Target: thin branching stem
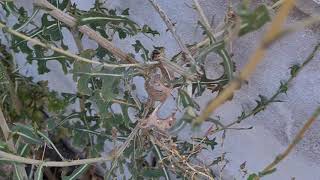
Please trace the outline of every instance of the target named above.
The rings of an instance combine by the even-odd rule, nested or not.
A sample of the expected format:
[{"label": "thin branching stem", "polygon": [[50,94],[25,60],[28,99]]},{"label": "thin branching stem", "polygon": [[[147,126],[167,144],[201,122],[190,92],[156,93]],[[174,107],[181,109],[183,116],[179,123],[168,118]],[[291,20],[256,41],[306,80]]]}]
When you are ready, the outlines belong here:
[{"label": "thin branching stem", "polygon": [[39,8],[35,8],[35,9],[30,17],[31,18],[27,18],[29,19],[27,20],[19,27],[14,30],[19,31],[20,31],[30,23],[38,13],[40,9]]},{"label": "thin branching stem", "polygon": [[8,153],[3,151],[0,151],[0,154],[1,160],[6,161],[21,163],[25,164],[38,165],[42,165],[46,167],[62,167],[75,166],[79,165],[97,163],[102,162],[109,161],[113,158],[109,157],[103,157],[86,159],[69,161],[45,161],[27,158],[26,158]]},{"label": "thin branching stem", "polygon": [[281,30],[284,23],[289,14],[290,10],[294,7],[294,0],[286,0],[273,20],[270,26],[270,28],[266,33],[260,45],[256,51],[251,56],[246,66],[242,70],[237,78],[230,82],[228,86],[214,99],[210,102],[200,115],[195,119],[194,124],[200,124],[210,117],[210,115],[221,105],[228,99],[233,95],[234,91],[241,87],[241,82],[249,78],[254,71],[257,65],[258,65],[265,55],[267,47],[273,42]]},{"label": "thin branching stem", "polygon": [[[233,63],[231,59],[231,57],[225,48],[221,48],[223,49],[219,49],[218,52],[219,56],[223,59],[223,64],[226,76],[230,82],[233,78],[233,74],[234,70]],[[195,5],[196,10],[197,10],[200,17],[200,20],[203,25],[205,29],[207,34],[208,34],[209,38],[213,43],[217,41],[216,40],[213,32],[209,22],[206,16],[205,15],[203,10],[198,1],[199,0],[193,0]]]},{"label": "thin branching stem", "polygon": [[318,107],[313,114],[307,121],[304,125],[299,131],[296,135],[293,140],[288,146],[285,151],[277,156],[276,157],[270,164],[265,167],[261,173],[261,174],[265,174],[268,172],[269,172],[278,164],[289,155],[289,154],[293,149],[303,138],[307,130],[310,129],[310,128],[317,119],[317,118],[320,114],[320,107]]},{"label": "thin branching stem", "polygon": [[307,65],[313,60],[315,56],[320,49],[320,43],[318,43],[310,54],[303,63],[299,66],[294,75],[291,75],[289,79],[284,82],[282,82],[282,84],[278,89],[264,104],[265,105],[258,107],[260,108],[255,108],[248,113],[247,113],[243,116],[241,116],[236,120],[232,122],[213,132],[214,133],[215,133],[228,129],[233,126],[240,123],[244,120],[252,116],[265,109],[270,103],[275,102],[277,98],[280,94],[285,93],[282,88],[281,86],[286,87],[292,83],[292,82],[304,68]]},{"label": "thin branching stem", "polygon": [[0,22],[0,28],[2,28],[7,32],[11,34],[21,38],[30,42],[36,45],[39,45],[45,48],[47,48],[66,56],[73,58],[75,60],[83,62],[88,63],[99,65],[106,67],[113,68],[136,67],[140,67],[143,65],[139,64],[109,64],[91,60],[77,55],[71,53],[60,48],[55,47],[51,45],[43,43],[42,42],[38,40],[25,35],[16,31],[12,29],[7,27],[7,26]]},{"label": "thin branching stem", "polygon": [[[154,137],[152,136],[150,136],[150,140],[153,146],[160,161],[164,160],[163,159],[163,156],[159,148],[155,142]],[[163,164],[163,167],[162,168],[165,175],[166,180],[170,180],[170,177],[168,173],[167,169]]]}]

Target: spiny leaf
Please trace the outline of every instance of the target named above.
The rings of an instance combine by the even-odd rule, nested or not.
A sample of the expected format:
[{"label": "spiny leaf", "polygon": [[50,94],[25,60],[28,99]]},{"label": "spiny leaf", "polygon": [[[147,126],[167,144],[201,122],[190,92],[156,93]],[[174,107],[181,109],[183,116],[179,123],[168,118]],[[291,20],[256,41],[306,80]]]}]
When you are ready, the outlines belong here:
[{"label": "spiny leaf", "polygon": [[300,65],[296,64],[290,67],[291,70],[290,73],[292,77],[296,77],[296,76],[300,69]]},{"label": "spiny leaf", "polygon": [[58,0],[51,0],[49,1],[52,5],[57,6],[58,3],[58,8],[61,10],[63,10],[67,7],[70,2],[69,0],[63,0],[60,4],[60,1]]},{"label": "spiny leaf", "polygon": [[[74,64],[73,72],[74,74],[74,80],[77,80],[77,81],[78,92],[82,94],[83,95],[89,95],[91,94],[91,90],[88,86],[91,78],[91,76],[86,74],[80,74],[84,72],[89,73],[92,71],[92,64],[87,63],[78,61],[77,60]],[[87,50],[82,51],[80,55],[81,57],[90,58],[90,59],[94,56],[95,52],[95,51],[91,49],[87,49]],[[79,77],[78,81],[77,79]]]},{"label": "spiny leaf", "polygon": [[1,4],[3,8],[6,12],[6,17],[9,17],[9,15],[15,13],[13,14],[18,14],[18,9],[15,5],[13,1],[4,1],[6,2],[1,2]]},{"label": "spiny leaf", "polygon": [[266,106],[268,102],[268,98],[262,95],[259,95],[260,100],[256,100],[257,105],[256,106],[253,110],[254,113],[255,111],[254,115],[261,111],[265,110]]},{"label": "spiny leaf", "polygon": [[279,92],[281,93],[285,93],[286,94],[288,90],[288,83],[284,82],[280,82]]},{"label": "spiny leaf", "polygon": [[97,107],[99,111],[98,112],[99,115],[103,117],[104,117],[108,115],[108,109],[111,103],[109,102],[111,101],[107,101],[103,98],[101,90],[95,90],[92,95],[89,99],[96,104]]},{"label": "spiny leaf", "polygon": [[216,138],[214,138],[211,140],[207,137],[203,138],[205,139],[201,138],[194,138],[195,141],[201,143],[205,144],[209,146],[210,146],[211,150],[214,150],[215,146],[219,143],[216,142]]},{"label": "spiny leaf", "polygon": [[33,55],[29,54],[27,57],[27,59],[29,62],[30,64],[33,60],[37,61],[38,65],[38,73],[41,74],[47,73],[50,71],[47,67],[47,63],[48,61],[57,60],[61,65],[62,69],[66,75],[69,67],[70,67],[69,63],[70,59],[67,57],[55,52],[50,56],[46,56],[44,53],[48,51],[44,48],[38,45],[35,45]]},{"label": "spiny leaf", "polygon": [[109,102],[113,100],[117,96],[118,92],[118,86],[120,82],[120,78],[118,77],[106,77],[106,76],[101,78],[102,80],[102,86],[101,90],[102,96],[103,97],[105,101]]},{"label": "spiny leaf", "polygon": [[[49,17],[49,15],[48,14],[44,14],[42,17],[42,27],[43,31],[42,35],[46,38],[44,39],[50,42],[51,41],[57,41],[62,40],[63,36],[61,31],[60,31],[58,22],[56,20],[52,20],[52,21],[48,19]],[[58,25],[54,28],[45,28],[51,26],[53,25]]]},{"label": "spiny leaf", "polygon": [[142,33],[147,34],[151,34],[153,36],[160,35],[160,33],[158,31],[154,30],[151,29],[148,25],[144,25],[141,30]]},{"label": "spiny leaf", "polygon": [[132,44],[132,45],[134,48],[136,53],[140,52],[141,51],[142,55],[141,53],[141,58],[142,56],[143,60],[147,61],[150,60],[149,54],[149,50],[146,49],[139,40],[136,40],[135,44]]},{"label": "spiny leaf", "polygon": [[127,16],[121,15],[107,15],[102,13],[96,12],[90,12],[80,16],[78,19],[78,24],[81,25],[94,24],[95,26],[100,25],[104,25],[111,24],[118,25],[123,24],[123,28],[133,32],[137,32],[137,29],[138,25],[134,22],[130,20]]}]

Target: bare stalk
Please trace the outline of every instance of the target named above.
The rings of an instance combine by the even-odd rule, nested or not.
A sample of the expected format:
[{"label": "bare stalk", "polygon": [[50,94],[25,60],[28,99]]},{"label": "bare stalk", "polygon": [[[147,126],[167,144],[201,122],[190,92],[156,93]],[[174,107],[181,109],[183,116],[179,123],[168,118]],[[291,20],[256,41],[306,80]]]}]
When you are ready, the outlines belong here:
[{"label": "bare stalk", "polygon": [[243,69],[240,73],[239,76],[229,83],[225,90],[222,91],[215,99],[211,100],[207,106],[200,115],[200,116],[195,119],[194,124],[199,124],[203,122],[221,105],[228,99],[233,95],[234,91],[240,88],[241,82],[249,78],[254,71],[256,67],[265,55],[267,47],[274,41],[277,36],[281,31],[281,28],[289,14],[290,10],[294,7],[294,0],[286,0],[273,20],[270,26],[270,28],[266,33],[260,45],[250,58],[248,63]]},{"label": "bare stalk", "polygon": [[272,169],[284,159],[286,158],[293,149],[303,138],[307,130],[310,129],[310,128],[320,114],[320,107],[318,107],[311,117],[298,132],[293,140],[288,146],[285,151],[277,156],[276,157],[273,162],[266,166],[262,172],[260,173],[262,174],[266,174],[266,173],[271,171]]}]

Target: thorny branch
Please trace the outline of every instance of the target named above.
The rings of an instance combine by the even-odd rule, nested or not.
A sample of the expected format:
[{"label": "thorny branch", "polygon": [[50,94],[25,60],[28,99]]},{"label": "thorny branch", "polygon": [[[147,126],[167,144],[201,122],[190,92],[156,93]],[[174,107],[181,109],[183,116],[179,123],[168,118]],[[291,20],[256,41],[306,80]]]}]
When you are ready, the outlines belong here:
[{"label": "thorny branch", "polygon": [[195,119],[194,124],[200,124],[210,117],[210,115],[221,105],[229,98],[233,95],[234,91],[241,87],[241,82],[249,78],[250,75],[252,74],[256,67],[263,58],[266,52],[266,48],[270,45],[281,31],[281,27],[282,27],[290,11],[294,6],[294,0],[288,0],[281,6],[279,11],[270,25],[270,29],[266,32],[260,45],[250,58],[247,64],[240,73],[239,76],[229,83],[229,85],[215,98],[209,103],[200,115],[200,116]]},{"label": "thorny branch", "polygon": [[238,119],[226,125],[222,126],[218,129],[211,132],[211,134],[215,133],[229,129],[233,126],[254,115],[261,111],[269,104],[275,101],[278,96],[282,93],[286,93],[284,88],[287,88],[288,84],[289,86],[295,78],[302,70],[307,65],[313,60],[315,56],[320,49],[320,43],[318,43],[315,47],[314,49],[306,59],[301,65],[302,66],[297,67],[297,70],[293,73],[295,74],[291,75],[289,79],[282,83],[278,90],[261,106],[252,110],[248,113],[243,116],[238,117]]},{"label": "thorny branch", "polygon": [[316,120],[317,118],[320,114],[320,107],[318,107],[315,111],[311,117],[304,125],[299,131],[296,135],[293,140],[288,146],[285,151],[277,156],[276,157],[273,162],[266,166],[260,174],[265,174],[268,172],[269,172],[278,164],[289,155],[289,154],[293,149],[303,138],[307,130],[310,129],[310,128]]}]

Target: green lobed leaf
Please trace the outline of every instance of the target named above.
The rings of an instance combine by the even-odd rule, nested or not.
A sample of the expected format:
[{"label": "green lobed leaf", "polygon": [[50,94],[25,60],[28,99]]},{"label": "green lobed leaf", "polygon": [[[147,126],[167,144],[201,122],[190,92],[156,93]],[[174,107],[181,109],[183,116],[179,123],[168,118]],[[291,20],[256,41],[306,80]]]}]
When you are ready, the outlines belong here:
[{"label": "green lobed leaf", "polygon": [[151,29],[152,28],[147,25],[143,25],[142,29],[141,27],[141,32],[145,34],[151,34],[153,36],[160,35],[160,33],[158,31]]},{"label": "green lobed leaf", "polygon": [[29,62],[30,64],[33,60],[37,61],[38,65],[38,73],[41,74],[47,73],[50,71],[47,67],[47,62],[50,61],[55,60],[59,62],[65,74],[67,74],[68,70],[68,69],[70,66],[69,64],[70,58],[67,57],[55,52],[52,55],[48,56],[47,56],[43,53],[47,52],[47,49],[42,47],[38,45],[35,45],[34,48],[33,54],[29,54],[27,57],[27,59]]},{"label": "green lobed leaf", "polygon": [[[75,81],[76,79],[77,83],[78,92],[83,95],[90,95],[92,90],[89,88],[89,84],[91,77],[91,76],[87,74],[82,74],[85,73],[90,73],[92,70],[92,64],[87,63],[85,62],[77,61],[74,63],[73,72],[74,73],[73,76]],[[82,57],[92,59],[95,54],[95,50],[89,49],[82,51],[80,55]]]},{"label": "green lobed leaf", "polygon": [[133,33],[136,33],[138,28],[138,25],[127,17],[128,16],[122,15],[107,15],[103,13],[95,12],[89,12],[82,15],[78,18],[78,25],[86,25],[90,24],[96,26],[112,25],[116,25],[116,26],[120,25],[121,29],[125,29]]},{"label": "green lobed leaf", "polygon": [[263,5],[258,6],[252,13],[248,8],[248,7],[242,5],[239,10],[238,13],[241,19],[241,28],[239,34],[239,36],[242,36],[248,33],[256,30],[260,28],[265,24],[271,20],[267,6]]},{"label": "green lobed leaf", "polygon": [[146,49],[139,40],[136,40],[135,44],[132,44],[132,45],[134,48],[136,53],[137,53],[141,52],[141,56],[144,61],[146,61],[150,60],[149,54],[149,50]]}]

